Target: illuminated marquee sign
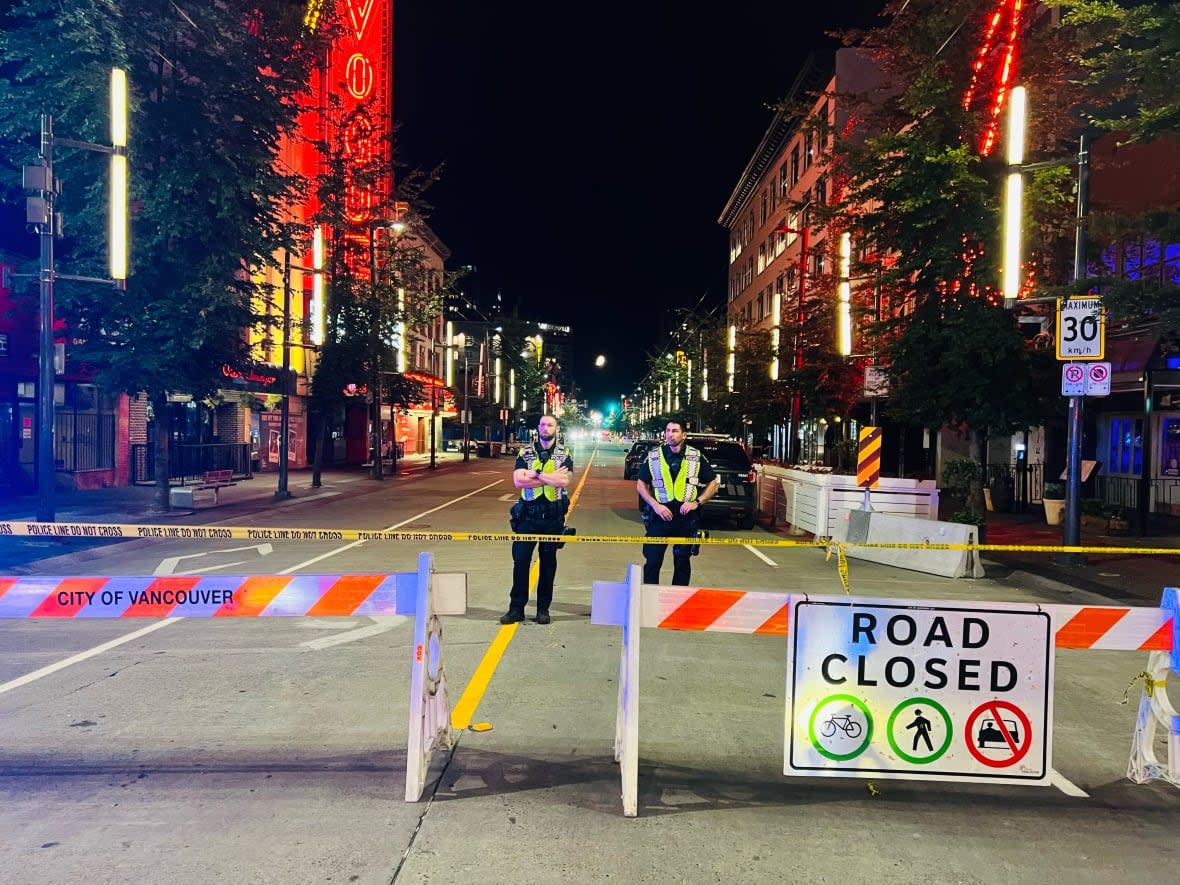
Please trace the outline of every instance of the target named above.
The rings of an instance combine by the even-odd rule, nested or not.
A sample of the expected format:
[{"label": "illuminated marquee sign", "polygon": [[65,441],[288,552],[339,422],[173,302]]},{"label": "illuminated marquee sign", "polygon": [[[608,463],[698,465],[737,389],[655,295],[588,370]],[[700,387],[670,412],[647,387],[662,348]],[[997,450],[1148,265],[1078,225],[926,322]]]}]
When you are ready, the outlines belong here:
[{"label": "illuminated marquee sign", "polygon": [[[374,159],[387,133],[379,130],[370,113],[387,122],[391,113],[388,60],[393,49],[382,44],[390,32],[391,3],[386,0],[343,0],[348,30],[334,50],[329,73],[330,88],[337,93],[346,112],[352,112],[363,106],[364,110],[355,116],[342,136],[345,152],[355,166],[363,166]],[[370,186],[348,183],[345,194],[345,211],[353,222],[369,221],[383,201],[381,196],[389,190],[390,182],[385,180]]]}]

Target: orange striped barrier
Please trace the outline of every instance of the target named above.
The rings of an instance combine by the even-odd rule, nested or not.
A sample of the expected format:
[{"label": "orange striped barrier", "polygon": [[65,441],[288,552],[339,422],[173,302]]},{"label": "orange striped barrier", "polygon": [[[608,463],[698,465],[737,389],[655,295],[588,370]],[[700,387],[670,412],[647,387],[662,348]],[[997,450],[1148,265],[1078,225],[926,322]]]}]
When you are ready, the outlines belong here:
[{"label": "orange striped barrier", "polygon": [[[788,611],[792,594],[745,590],[643,585],[642,592],[654,593],[654,604],[645,610],[641,626],[684,631],[703,631],[778,636],[785,636],[788,631]],[[1136,607],[1045,605],[1040,608],[1053,614],[1055,626],[1055,644],[1057,648],[1104,650],[1166,651],[1172,650],[1176,619],[1168,609]],[[624,612],[618,601],[611,598],[626,593],[626,583],[594,582],[592,605],[592,624],[621,626]]]},{"label": "orange striped barrier", "polygon": [[466,575],[435,573],[430,553],[421,553],[417,572],[369,575],[195,576],[46,577],[40,576],[0,577],[0,618],[57,618],[62,619],[208,617],[319,617],[404,615],[414,617],[407,754],[406,802],[419,801],[424,790],[433,751],[453,746],[450,709],[442,657],[442,630],[439,615],[466,613]]},{"label": "orange striped barrier", "polygon": [[[624,815],[638,815],[638,677],[641,628],[774,636],[796,644],[789,613],[800,603],[838,605],[845,608],[878,606],[993,610],[1018,609],[1046,618],[1053,631],[1052,646],[1058,649],[1149,651],[1148,669],[1141,674],[1145,683],[1127,775],[1138,784],[1159,778],[1180,786],[1180,719],[1163,690],[1169,670],[1180,672],[1180,601],[1177,589],[1166,588],[1159,608],[1114,606],[1040,605],[1007,606],[1000,603],[947,603],[824,597],[777,592],[642,584],[640,566],[631,565],[624,582],[594,581],[592,589],[591,624],[623,627],[623,640],[620,657],[614,758],[620,763]],[[1162,726],[1167,732],[1169,747],[1166,764],[1156,759],[1154,747],[1156,729]]]},{"label": "orange striped barrier", "polygon": [[115,618],[303,616],[314,617],[415,614],[416,573],[378,575],[186,576],[54,577],[30,576],[0,578],[0,618]]},{"label": "orange striped barrier", "polygon": [[881,462],[882,431],[880,427],[865,426],[860,429],[858,436],[858,453],[856,485],[863,488],[870,489],[877,488],[880,482]]}]

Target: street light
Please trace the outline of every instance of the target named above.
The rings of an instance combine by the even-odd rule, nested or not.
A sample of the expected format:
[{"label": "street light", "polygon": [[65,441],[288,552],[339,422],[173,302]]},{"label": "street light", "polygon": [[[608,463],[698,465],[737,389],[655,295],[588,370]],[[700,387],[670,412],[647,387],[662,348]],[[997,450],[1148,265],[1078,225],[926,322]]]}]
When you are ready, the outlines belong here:
[{"label": "street light", "polygon": [[[384,373],[380,358],[380,353],[384,342],[378,338],[377,345],[370,357],[375,359],[374,374],[375,378],[374,407],[372,422],[373,454],[372,478],[381,482],[384,477],[383,468],[382,409],[384,394]],[[376,231],[380,229],[391,230],[398,237],[407,229],[403,216],[409,205],[402,201],[396,201],[393,207],[395,212],[391,218],[376,218],[369,221],[368,228],[368,240],[370,263],[370,295],[376,305],[378,272],[376,252]],[[397,471],[397,448],[395,435],[392,448],[392,469],[395,476]],[[380,336],[380,326],[374,331]]]},{"label": "street light", "polygon": [[[128,188],[127,155],[128,126],[127,117],[128,100],[126,72],[114,67],[109,74],[111,145],[98,144],[53,136],[53,116],[41,114],[41,140],[38,164],[24,167],[24,190],[38,192],[27,198],[26,220],[38,231],[40,243],[39,290],[39,354],[37,468],[39,496],[37,520],[51,523],[55,517],[54,498],[55,470],[53,446],[54,424],[55,352],[53,337],[55,280],[60,279],[105,284],[125,290],[127,271],[127,194]],[[108,154],[110,183],[108,230],[108,279],[57,273],[54,264],[54,239],[60,235],[60,216],[56,209],[60,183],[54,180],[54,149],[58,145]]]},{"label": "street light", "polygon": [[469,365],[468,336],[464,333],[458,333],[451,338],[452,345],[462,347],[464,364],[462,419],[463,435],[462,441],[464,462],[468,462],[470,454],[470,430],[469,393]]}]

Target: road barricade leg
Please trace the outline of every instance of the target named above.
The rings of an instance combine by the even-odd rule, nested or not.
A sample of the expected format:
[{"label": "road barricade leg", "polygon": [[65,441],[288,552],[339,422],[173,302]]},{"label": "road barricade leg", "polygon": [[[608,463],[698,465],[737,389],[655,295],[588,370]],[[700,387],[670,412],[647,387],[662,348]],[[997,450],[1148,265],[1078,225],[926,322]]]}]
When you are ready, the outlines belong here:
[{"label": "road barricade leg", "polygon": [[638,745],[639,656],[641,628],[640,612],[642,571],[638,565],[632,563],[628,569],[625,616],[622,624],[623,640],[620,655],[614,757],[620,765],[624,816],[637,817]]},{"label": "road barricade leg", "polygon": [[[1180,632],[1180,592],[1175,588],[1165,588],[1160,608],[1172,612],[1174,633],[1171,651],[1154,651],[1150,653],[1147,667],[1142,675],[1144,680],[1127,774],[1132,781],[1142,784],[1158,778],[1180,787],[1180,717],[1167,696],[1167,679],[1170,671],[1180,672],[1180,657],[1176,634]],[[1155,751],[1155,743],[1158,725],[1167,729],[1167,765],[1159,763]]]},{"label": "road barricade leg", "polygon": [[435,749],[449,749],[453,747],[450,704],[447,690],[443,658],[441,622],[435,609],[433,587],[434,578],[432,554],[422,553],[419,558],[410,695],[405,800],[410,803],[420,800],[425,786],[432,755]]}]

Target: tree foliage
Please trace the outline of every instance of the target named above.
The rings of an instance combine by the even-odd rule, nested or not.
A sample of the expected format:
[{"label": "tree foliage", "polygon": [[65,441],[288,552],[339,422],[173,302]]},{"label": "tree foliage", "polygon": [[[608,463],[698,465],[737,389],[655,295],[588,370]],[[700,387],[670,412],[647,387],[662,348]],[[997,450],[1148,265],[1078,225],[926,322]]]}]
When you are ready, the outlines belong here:
[{"label": "tree foliage", "polygon": [[[95,368],[97,382],[110,389],[148,394],[158,414],[164,414],[168,390],[183,390],[201,398],[218,387],[223,365],[240,368],[248,356],[246,330],[260,323],[253,300],[266,297],[254,270],[273,265],[281,247],[291,245],[292,229],[285,223],[291,203],[300,196],[301,182],[276,161],[281,138],[295,130],[300,99],[332,33],[328,27],[312,35],[303,31],[301,6],[280,0],[257,0],[245,11],[235,4],[163,4],[132,0],[27,0],[13,9],[0,45],[6,78],[0,93],[0,131],[6,139],[25,138],[32,161],[40,112],[52,114],[57,135],[99,143],[107,142],[108,73],[111,66],[126,68],[131,96],[129,161],[132,204],[130,274],[125,291],[64,283],[59,287],[60,312],[79,344],[73,356]],[[104,277],[106,197],[104,166],[99,159],[62,152],[56,163],[65,182],[62,201],[72,233],[61,245],[60,263],[71,272]],[[167,505],[167,434],[157,434],[157,504]]]},{"label": "tree foliage", "polygon": [[1085,70],[1084,81],[1092,107],[1090,118],[1098,126],[1146,141],[1165,135],[1180,133],[1180,97],[1175,86],[1180,80],[1180,3],[1131,0],[1053,0],[1050,5],[1063,7],[1063,22],[1077,32],[1074,55]]}]

